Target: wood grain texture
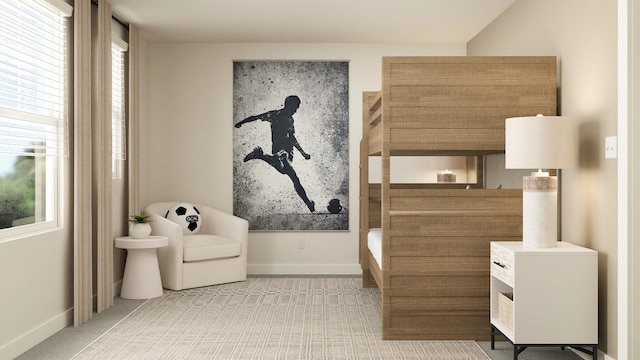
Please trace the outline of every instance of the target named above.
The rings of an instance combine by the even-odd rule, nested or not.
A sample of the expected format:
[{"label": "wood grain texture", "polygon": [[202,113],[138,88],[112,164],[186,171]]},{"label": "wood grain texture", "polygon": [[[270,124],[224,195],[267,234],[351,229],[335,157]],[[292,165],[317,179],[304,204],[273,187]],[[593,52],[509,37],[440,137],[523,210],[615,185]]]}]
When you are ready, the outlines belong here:
[{"label": "wood grain texture", "polygon": [[[380,92],[363,92],[363,132],[360,144],[360,159],[359,174],[360,178],[359,199],[360,216],[359,221],[359,260],[363,273],[363,287],[372,287],[376,285],[369,268],[369,252],[367,246],[367,239],[368,229],[372,227],[379,227],[379,206],[380,202],[369,202],[369,195],[370,188],[368,184],[369,160],[368,152],[369,146],[369,129],[370,131],[369,118],[370,104],[377,96],[377,101],[381,101],[379,96]],[[370,204],[378,205],[373,210],[378,213],[377,221],[372,222],[368,215]]]},{"label": "wood grain texture", "polygon": [[383,145],[383,130],[387,129],[392,133],[388,145],[391,155],[431,154],[436,153],[441,154],[446,151],[461,153],[465,151],[475,154],[488,154],[501,152],[504,148],[504,120],[509,117],[528,116],[538,114],[555,115],[557,107],[556,100],[556,57],[383,57],[382,76],[382,92],[368,103],[367,122],[370,126],[369,155],[380,155]]},{"label": "wood grain texture", "polygon": [[371,253],[369,251],[369,270],[373,279],[378,287],[379,288],[383,288],[383,281],[382,272],[376,261]]},{"label": "wood grain texture", "polygon": [[[382,292],[382,330],[384,339],[415,339],[436,340],[459,339],[487,340],[489,336],[489,252],[491,240],[516,241],[522,238],[522,190],[484,189],[484,155],[504,152],[504,123],[506,118],[539,114],[556,115],[556,59],[552,57],[382,57],[382,87],[380,91],[363,93],[363,142],[360,149],[367,152],[361,159],[361,176],[368,177],[368,156],[380,156],[382,168],[381,184],[373,184],[361,179],[361,263],[363,267],[363,284],[377,283]],[[476,156],[478,181],[467,189],[465,184],[390,184],[390,157],[396,155],[453,155]],[[378,268],[366,249],[367,233],[371,227],[382,227],[382,268]]]},{"label": "wood grain texture", "polygon": [[391,293],[391,297],[411,297],[418,299],[429,297],[480,297],[487,298],[490,293],[490,286],[488,278],[482,275],[478,275],[462,276],[454,274],[442,275],[413,275],[397,275],[392,278]]}]

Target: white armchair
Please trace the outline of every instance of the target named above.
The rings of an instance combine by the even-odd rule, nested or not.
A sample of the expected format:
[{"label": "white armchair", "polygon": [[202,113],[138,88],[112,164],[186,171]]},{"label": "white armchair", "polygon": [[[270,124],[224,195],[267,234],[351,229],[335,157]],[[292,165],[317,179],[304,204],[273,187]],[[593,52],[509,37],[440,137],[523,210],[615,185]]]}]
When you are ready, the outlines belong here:
[{"label": "white armchair", "polygon": [[238,217],[204,205],[194,204],[199,209],[201,220],[201,226],[197,235],[183,235],[183,231],[181,226],[165,218],[167,211],[176,205],[176,202],[162,202],[148,205],[143,212],[150,215],[152,231],[151,235],[168,236],[168,246],[157,250],[160,270],[163,287],[172,290],[177,290],[246,280],[248,237],[248,221]]}]

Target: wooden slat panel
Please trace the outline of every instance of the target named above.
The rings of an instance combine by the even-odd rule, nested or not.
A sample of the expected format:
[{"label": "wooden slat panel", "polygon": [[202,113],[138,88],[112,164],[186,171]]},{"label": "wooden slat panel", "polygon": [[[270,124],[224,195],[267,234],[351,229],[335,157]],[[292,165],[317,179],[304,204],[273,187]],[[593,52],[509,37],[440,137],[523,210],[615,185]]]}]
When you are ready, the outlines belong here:
[{"label": "wooden slat panel", "polygon": [[[505,236],[511,240],[520,240],[522,195],[520,190],[470,190],[397,187],[390,192],[391,220],[388,275],[389,283],[385,291],[390,313],[385,338],[392,339],[436,339],[459,338],[482,339],[487,336],[486,330],[473,330],[474,311],[486,311],[490,308],[488,303],[489,279],[489,243],[498,237],[488,236],[487,232]],[[448,319],[433,328],[422,324],[417,328],[394,328],[392,324],[399,323],[399,314],[421,319],[430,324]],[[447,322],[456,319],[462,323],[454,328],[448,328]],[[439,232],[438,236],[429,236],[435,232]],[[405,223],[399,226],[397,220]]]},{"label": "wooden slat panel", "polygon": [[442,197],[446,196],[455,197],[473,197],[477,198],[482,197],[521,197],[522,193],[520,189],[470,189],[462,191],[458,189],[439,189],[435,190],[431,188],[407,188],[398,186],[393,188],[391,196],[399,197],[403,196],[412,197],[416,196],[419,197]]},{"label": "wooden slat panel", "polygon": [[378,288],[378,286],[373,277],[369,269],[364,269],[363,267],[362,282],[362,287],[365,288]]},{"label": "wooden slat panel", "polygon": [[369,270],[378,288],[382,289],[383,287],[383,277],[382,272],[377,262],[373,256],[370,252],[368,252],[369,264]]},{"label": "wooden slat panel", "polygon": [[522,241],[522,236],[515,233],[510,236],[495,237],[469,236],[460,237],[452,236],[447,236],[435,237],[427,235],[423,235],[421,231],[409,230],[391,231],[390,252],[390,256],[490,256],[489,243],[492,241]]},{"label": "wooden slat panel", "polygon": [[[459,216],[487,215],[492,214],[518,215],[518,213],[521,208],[517,199],[513,198],[491,198],[479,197],[467,199],[462,198],[440,197],[406,198],[397,198],[392,198],[392,206],[395,206],[390,212],[395,213],[414,214],[418,215],[422,214],[426,215]],[[451,205],[441,209],[442,203]],[[423,202],[433,202],[433,204],[420,203],[420,199]],[[473,204],[472,200],[481,203]]]},{"label": "wooden slat panel", "polygon": [[367,149],[366,155],[370,155],[379,154],[381,149],[382,139],[381,121],[382,119],[382,92],[378,91],[379,92],[363,92],[363,140]]},{"label": "wooden slat panel", "polygon": [[372,126],[376,125],[381,122],[382,116],[382,108],[378,108],[377,110],[369,114],[369,125]]},{"label": "wooden slat panel", "polygon": [[369,134],[369,155],[373,155],[380,154],[382,150],[382,125],[383,124],[379,123],[375,126],[373,126]]},{"label": "wooden slat panel", "polygon": [[468,231],[462,235],[453,233],[448,234],[436,234],[435,236],[431,229],[398,229],[390,231],[393,236],[404,237],[416,236],[417,237],[472,237],[476,236],[481,237],[490,237],[492,241],[522,241],[522,220],[520,216],[519,218],[511,218],[512,221],[517,223],[517,231],[515,230],[510,233],[505,230],[505,234],[486,236],[483,234],[479,234]]},{"label": "wooden slat panel", "polygon": [[388,339],[407,339],[411,338],[416,339],[453,339],[460,340],[479,339],[477,340],[487,339],[490,335],[490,327],[489,312],[487,311],[476,315],[458,316],[452,315],[430,316],[391,316],[387,333],[394,333],[393,337],[389,336]]},{"label": "wooden slat panel", "polygon": [[[374,112],[381,108],[382,106],[382,94],[381,90],[376,92],[365,92],[366,96],[367,96],[367,100],[369,112]],[[367,110],[367,107],[363,108]]]},{"label": "wooden slat panel", "polygon": [[398,191],[393,191],[391,198],[390,211],[402,210],[405,211],[439,211],[464,210],[470,212],[512,211],[515,214],[520,214],[522,207],[522,195],[520,190],[503,190],[493,191],[468,189],[464,190],[444,192],[429,192],[417,191],[413,192],[409,191],[402,193]]},{"label": "wooden slat panel", "polygon": [[368,175],[369,171],[368,150],[369,143],[368,124],[369,110],[369,100],[373,95],[373,93],[367,92],[363,92],[362,116],[363,120],[363,131],[362,138],[360,142],[359,167],[359,206],[360,210],[359,225],[359,261],[363,274],[363,286],[370,283],[369,278],[370,276],[368,260],[367,237],[369,226],[368,206],[369,202],[369,198]]},{"label": "wooden slat panel", "polygon": [[[480,156],[494,154],[501,154],[505,152],[502,150],[494,150],[490,149],[480,150],[458,150],[448,149],[450,150],[442,149],[439,150],[435,149],[426,150],[422,149],[416,149],[415,147],[407,148],[403,148],[400,144],[400,148],[392,148],[389,152],[391,156]],[[444,182],[441,187],[446,188]]]},{"label": "wooden slat panel", "polygon": [[484,257],[400,257],[392,256],[390,259],[389,269],[397,273],[402,272],[406,274],[424,274],[428,273],[440,275],[489,275],[490,271],[489,262],[488,258]]},{"label": "wooden slat panel", "polygon": [[409,236],[412,234],[412,230],[419,230],[422,234],[435,237],[446,236],[477,236],[494,237],[512,236],[515,234],[521,234],[522,228],[522,220],[521,216],[495,216],[478,215],[471,216],[392,216],[390,224],[391,230],[400,232]]},{"label": "wooden slat panel", "polygon": [[494,239],[485,237],[433,237],[417,236],[401,237],[395,236],[392,231],[390,245],[390,256],[433,256],[431,257],[441,256],[445,257],[452,256],[490,256],[490,242]]},{"label": "wooden slat panel", "polygon": [[480,297],[462,296],[454,297],[450,296],[444,297],[426,296],[405,296],[407,297],[395,296],[391,297],[391,316],[408,315],[420,316],[431,315],[441,315],[445,314],[454,315],[459,315],[462,313],[471,313],[479,311],[484,312],[489,308],[490,302],[489,295]]},{"label": "wooden slat panel", "polygon": [[[417,106],[390,106],[390,114],[393,128],[417,128],[432,129],[445,128],[456,129],[479,128],[499,128],[505,126],[505,119],[511,117],[523,116],[527,114],[533,115],[540,113],[540,107],[526,107],[520,106],[516,108],[512,106],[500,108],[495,108],[492,113],[487,113],[483,107],[444,108],[429,106]],[[555,110],[550,108],[549,112],[554,114]]]},{"label": "wooden slat panel", "polygon": [[369,224],[369,228],[381,228],[381,189],[379,184],[369,184],[369,201],[368,208]]},{"label": "wooden slat panel", "polygon": [[551,57],[461,57],[443,57],[415,58],[411,59],[399,57],[383,58],[383,62],[390,61],[389,70],[389,79],[398,82],[425,84],[441,83],[452,84],[484,84],[488,83],[509,85],[510,84],[544,82],[551,78],[555,79],[556,70],[555,65],[555,58]]},{"label": "wooden slat panel", "polygon": [[381,228],[381,203],[372,201],[369,204],[369,228]]},{"label": "wooden slat panel", "polygon": [[[371,228],[376,224],[385,228],[383,239],[384,272],[380,274],[384,285],[382,289],[382,311],[383,339],[468,339],[483,340],[489,338],[489,255],[489,241],[494,240],[519,240],[522,232],[522,191],[500,190],[470,190],[456,189],[457,184],[436,187],[408,185],[396,186],[390,184],[389,155],[483,155],[504,152],[504,118],[537,114],[556,115],[556,59],[552,57],[384,57],[382,63],[382,91],[367,94],[367,103],[363,105],[363,130],[367,138],[366,155],[380,155],[382,159],[382,184],[375,190],[368,186],[366,211],[362,211]],[[377,125],[370,127],[372,117]]]},{"label": "wooden slat panel", "polygon": [[394,155],[410,155],[427,154],[431,155],[497,153],[504,151],[504,119],[517,116],[530,116],[535,114],[556,115],[556,59],[552,57],[383,57],[383,113],[390,129],[390,153]]},{"label": "wooden slat panel", "polygon": [[445,108],[456,108],[475,107],[482,111],[489,113],[495,108],[516,108],[522,106],[529,108],[534,107],[549,108],[549,100],[555,97],[555,84],[553,88],[548,85],[519,85],[506,86],[484,85],[475,86],[437,85],[432,86],[422,85],[397,85],[391,86],[391,97],[384,101],[391,101],[390,106],[415,106],[415,105]]},{"label": "wooden slat panel", "polygon": [[[499,128],[471,129],[431,129],[419,128],[403,129],[391,128],[390,133],[391,150],[396,151],[406,151],[439,152],[443,150],[454,150],[463,153],[471,154],[480,151],[496,153],[504,151],[504,142],[505,136],[504,127]],[[374,151],[377,147],[370,145],[370,152]]]},{"label": "wooden slat panel", "polygon": [[400,275],[395,275],[390,278],[390,291],[389,296],[413,296],[417,297],[436,296],[454,297],[457,296],[485,297],[489,300],[490,283],[488,277],[476,275],[470,276],[430,276],[432,275],[421,276],[412,274],[404,276]]},{"label": "wooden slat panel", "polygon": [[369,186],[369,195],[370,199],[378,201],[380,201],[381,197],[381,188],[380,184],[372,183],[371,183],[367,186]]}]

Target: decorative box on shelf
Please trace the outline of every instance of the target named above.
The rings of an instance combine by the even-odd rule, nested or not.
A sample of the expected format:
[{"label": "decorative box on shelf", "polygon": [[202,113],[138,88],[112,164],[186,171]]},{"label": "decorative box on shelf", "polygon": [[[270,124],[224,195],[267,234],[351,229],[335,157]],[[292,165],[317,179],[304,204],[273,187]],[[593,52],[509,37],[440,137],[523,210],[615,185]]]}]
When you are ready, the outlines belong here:
[{"label": "decorative box on shelf", "polygon": [[498,298],[498,320],[509,332],[513,332],[513,293],[499,293]]}]

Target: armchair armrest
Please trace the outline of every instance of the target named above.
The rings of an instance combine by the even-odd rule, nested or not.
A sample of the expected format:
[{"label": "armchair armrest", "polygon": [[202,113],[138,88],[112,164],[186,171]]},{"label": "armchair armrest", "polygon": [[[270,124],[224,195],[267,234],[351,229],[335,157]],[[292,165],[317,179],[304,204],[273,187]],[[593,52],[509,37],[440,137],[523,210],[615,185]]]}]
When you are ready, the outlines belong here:
[{"label": "armchair armrest", "polygon": [[150,215],[152,235],[157,236],[166,236],[168,239],[168,246],[157,249],[158,259],[163,286],[167,288],[176,289],[182,289],[183,255],[183,236],[181,227],[177,224],[152,211],[147,210],[146,213]]},{"label": "armchair armrest", "polygon": [[246,257],[248,246],[248,234],[249,224],[247,220],[219,210],[211,207],[196,205],[200,211],[202,218],[202,224],[201,233],[220,235],[235,240],[240,241],[242,245],[242,254]]}]

